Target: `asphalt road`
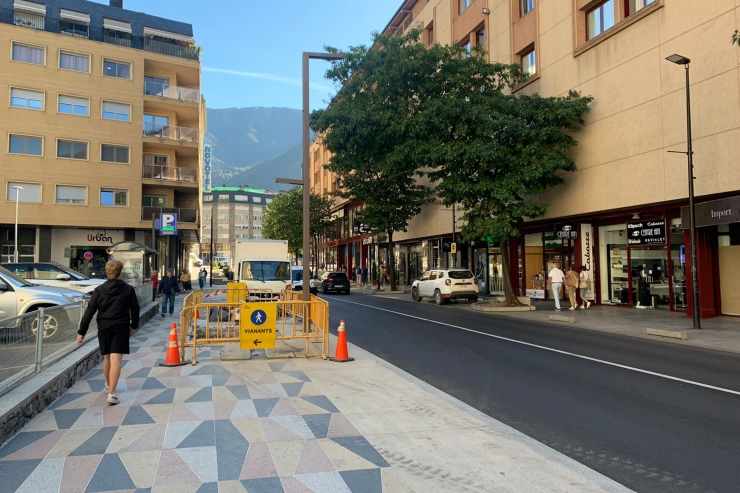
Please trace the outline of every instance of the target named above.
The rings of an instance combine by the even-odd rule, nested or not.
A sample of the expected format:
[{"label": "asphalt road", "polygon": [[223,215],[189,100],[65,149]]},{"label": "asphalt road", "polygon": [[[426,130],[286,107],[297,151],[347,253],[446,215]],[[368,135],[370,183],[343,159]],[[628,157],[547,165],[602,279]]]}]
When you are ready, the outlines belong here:
[{"label": "asphalt road", "polygon": [[[346,321],[348,340],[473,407],[640,493],[713,492],[739,493],[740,489],[740,395],[553,351],[548,348],[733,391],[740,392],[740,356],[731,354],[548,324],[530,323],[471,311],[378,297],[329,295],[331,326],[336,328],[342,319]],[[543,347],[539,347],[491,337],[486,334],[507,338]]]}]

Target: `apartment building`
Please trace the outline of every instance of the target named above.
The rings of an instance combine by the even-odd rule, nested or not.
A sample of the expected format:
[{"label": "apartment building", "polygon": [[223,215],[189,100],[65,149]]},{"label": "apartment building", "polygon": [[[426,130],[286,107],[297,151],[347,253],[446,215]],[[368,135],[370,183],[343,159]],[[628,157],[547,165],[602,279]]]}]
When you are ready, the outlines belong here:
[{"label": "apartment building", "polygon": [[[200,63],[191,25],[124,9],[122,0],[111,0],[109,5],[83,0],[0,0],[0,95],[0,171],[3,187],[0,203],[0,261],[9,262],[13,258],[16,200],[18,207],[20,261],[55,261],[89,274],[100,270],[108,257],[106,249],[116,243],[133,241],[157,250],[156,267],[183,267],[189,248],[199,242],[201,142],[205,127],[205,103],[200,90]],[[153,220],[165,212],[178,214],[178,236],[160,237],[153,229]]]},{"label": "apartment building", "polygon": [[[424,28],[424,43],[484,44],[489,60],[519,64],[531,77],[514,91],[554,97],[575,90],[595,98],[572,155],[579,170],[564,175],[565,183],[539,198],[551,204],[546,217],[527,222],[523,237],[511,243],[512,280],[518,292],[538,298],[550,297],[543,285],[550,267],[588,266],[595,280],[594,301],[611,305],[691,312],[691,272],[687,212],[688,198],[687,139],[685,68],[665,59],[675,53],[690,59],[692,117],[698,233],[697,239],[701,316],[740,315],[740,289],[731,277],[740,267],[740,179],[735,158],[740,150],[740,102],[738,48],[730,44],[730,35],[736,30],[740,7],[734,0],[695,1],[687,0],[405,0],[382,32],[391,36],[417,24]],[[454,260],[446,247],[451,241],[454,210],[431,205],[410,222],[408,231],[393,238],[400,242],[394,253],[403,282],[409,283],[424,269],[451,266]],[[503,290],[500,268],[501,254],[495,246],[477,242],[459,247],[455,263],[471,267],[493,294]],[[343,257],[345,248],[368,240],[350,230],[334,244],[326,243],[323,248]],[[316,183],[332,183],[332,177],[317,162]],[[357,204],[337,204],[344,216]],[[325,151],[316,143],[312,155],[323,156]],[[382,259],[383,249],[370,258]]]},{"label": "apartment building", "polygon": [[250,239],[262,239],[262,225],[267,206],[278,193],[265,190],[242,187],[213,187],[209,193],[203,193],[202,245],[201,251],[210,256],[211,248],[211,240],[213,236],[213,250],[216,255],[232,258],[232,251],[235,241]]}]

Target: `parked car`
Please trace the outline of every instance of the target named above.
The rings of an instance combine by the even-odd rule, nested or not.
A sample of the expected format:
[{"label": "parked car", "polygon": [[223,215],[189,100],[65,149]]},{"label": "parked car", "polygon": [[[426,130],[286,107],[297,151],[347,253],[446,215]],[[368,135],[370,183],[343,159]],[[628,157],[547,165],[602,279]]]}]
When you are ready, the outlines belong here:
[{"label": "parked car", "polygon": [[203,260],[193,253],[190,253],[189,257],[191,262],[194,266],[199,267],[203,266]]},{"label": "parked car", "polygon": [[3,264],[3,266],[16,275],[34,284],[53,287],[73,289],[90,295],[96,287],[104,283],[106,279],[92,279],[87,277],[81,273],[74,270],[55,263],[39,262],[31,263],[11,263]]},{"label": "parked car", "polygon": [[339,293],[350,294],[350,282],[345,272],[325,272],[318,281],[318,289],[320,292],[325,294],[333,291]]},{"label": "parked car", "polygon": [[471,302],[477,302],[479,293],[478,280],[468,269],[434,269],[424,273],[422,277],[413,282],[412,287],[412,299],[415,301],[420,301],[425,297],[432,297],[437,305],[441,305],[452,299],[459,299],[464,298]]},{"label": "parked car", "polygon": [[223,269],[223,267],[228,267],[229,265],[229,260],[227,257],[221,256],[215,256],[217,257],[213,257],[213,266],[219,268]]},{"label": "parked car", "polygon": [[[5,325],[2,319],[8,319],[36,311],[40,308],[44,308],[77,303],[90,298],[81,292],[33,284],[17,276],[0,265],[0,341],[6,341],[10,340],[10,334],[18,335],[18,327]],[[45,340],[52,340],[61,335],[60,327],[70,321],[65,311],[60,310],[45,314],[42,333]],[[35,317],[25,322],[21,329],[27,329],[29,334],[36,334],[38,327],[38,321]]]},{"label": "parked car", "polygon": [[[292,284],[291,289],[294,291],[302,291],[304,283],[303,280],[303,266],[291,266],[291,278]],[[310,284],[310,293],[316,295],[318,290],[316,281],[313,277],[313,273],[311,273]]]}]

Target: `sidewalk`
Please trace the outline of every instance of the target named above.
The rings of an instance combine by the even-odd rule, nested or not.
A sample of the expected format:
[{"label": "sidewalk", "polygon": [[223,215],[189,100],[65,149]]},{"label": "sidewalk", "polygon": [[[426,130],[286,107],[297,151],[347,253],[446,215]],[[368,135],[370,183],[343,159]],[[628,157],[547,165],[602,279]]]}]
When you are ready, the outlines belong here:
[{"label": "sidewalk", "polygon": [[173,368],[160,367],[172,318],[157,318],[144,327],[132,342],[132,354],[125,358],[118,406],[106,406],[102,369],[93,370],[0,449],[0,492],[81,493],[109,492],[194,493],[237,492],[258,493],[371,493],[500,492],[517,493],[586,492],[628,492],[626,488],[559,453],[482,414],[370,354],[350,345],[353,363],[339,364],[317,359],[291,359],[221,362],[217,348],[202,348],[198,354],[199,365]]},{"label": "sidewalk", "polygon": [[[592,330],[682,345],[735,353],[740,353],[740,318],[728,317],[720,317],[702,320],[702,330],[692,330],[692,320],[682,313],[665,310],[649,310],[598,305],[586,310],[568,310],[570,304],[566,301],[561,302],[562,312],[554,312],[554,301],[544,300],[533,303],[538,310],[529,312],[511,312],[501,313],[485,312],[485,316],[493,318],[504,317],[581,329]],[[647,335],[647,328],[687,332],[688,340],[681,340]],[[447,304],[439,309],[452,309],[471,310],[470,304],[464,300]],[[413,302],[410,293],[386,295],[382,297]],[[555,314],[576,319],[574,323],[550,321],[549,316]],[[423,299],[421,303],[432,303],[432,300]],[[362,294],[359,290],[354,293]]]}]

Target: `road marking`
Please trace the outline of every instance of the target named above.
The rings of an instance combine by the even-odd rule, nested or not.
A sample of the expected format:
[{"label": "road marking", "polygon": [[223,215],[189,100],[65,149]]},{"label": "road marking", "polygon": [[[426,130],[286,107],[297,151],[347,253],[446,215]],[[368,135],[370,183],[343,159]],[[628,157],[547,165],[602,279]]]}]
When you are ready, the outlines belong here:
[{"label": "road marking", "polygon": [[487,333],[464,327],[411,315],[370,305],[344,300],[337,300],[336,301],[362,306],[419,320],[449,327],[493,338],[536,348],[578,358],[611,366],[649,375],[705,388],[718,391],[740,396],[740,391],[736,391],[676,377],[616,363],[586,356],[570,352],[547,347],[510,338]]}]

